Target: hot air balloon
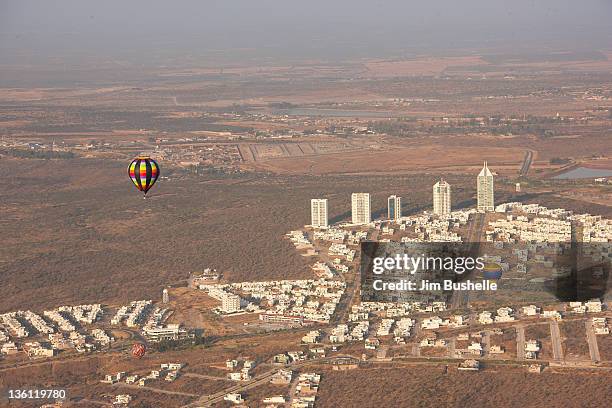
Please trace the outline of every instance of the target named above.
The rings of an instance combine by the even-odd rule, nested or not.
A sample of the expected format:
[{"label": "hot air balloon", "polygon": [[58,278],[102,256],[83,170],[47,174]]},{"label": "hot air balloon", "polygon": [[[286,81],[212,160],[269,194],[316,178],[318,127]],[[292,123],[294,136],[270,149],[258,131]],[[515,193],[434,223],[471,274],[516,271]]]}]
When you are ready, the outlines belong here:
[{"label": "hot air balloon", "polygon": [[128,175],[137,188],[144,193],[144,199],[147,193],[157,180],[160,174],[159,164],[148,156],[139,156],[131,162],[128,168]]},{"label": "hot air balloon", "polygon": [[142,343],[134,343],[131,349],[131,355],[137,358],[141,358],[145,355],[146,351],[146,346]]}]

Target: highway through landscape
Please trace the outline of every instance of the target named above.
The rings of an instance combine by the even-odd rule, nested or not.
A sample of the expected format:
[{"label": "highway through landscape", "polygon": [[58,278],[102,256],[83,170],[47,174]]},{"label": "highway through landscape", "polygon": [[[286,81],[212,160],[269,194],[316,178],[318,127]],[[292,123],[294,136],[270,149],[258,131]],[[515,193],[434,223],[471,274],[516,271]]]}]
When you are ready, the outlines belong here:
[{"label": "highway through landscape", "polygon": [[554,360],[559,361],[563,360],[563,354],[561,340],[561,335],[559,327],[557,320],[554,319],[550,321],[551,341],[552,341],[553,355]]},{"label": "highway through landscape", "polygon": [[519,172],[519,177],[526,177],[528,173],[533,160],[534,154],[533,150],[528,150],[526,153]]}]

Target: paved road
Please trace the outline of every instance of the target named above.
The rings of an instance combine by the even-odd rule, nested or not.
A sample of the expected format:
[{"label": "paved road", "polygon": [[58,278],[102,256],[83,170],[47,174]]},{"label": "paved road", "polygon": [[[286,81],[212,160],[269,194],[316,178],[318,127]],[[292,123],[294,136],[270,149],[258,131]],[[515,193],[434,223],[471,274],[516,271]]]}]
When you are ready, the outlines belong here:
[{"label": "paved road", "polygon": [[557,320],[552,319],[550,322],[551,339],[553,350],[553,359],[560,362],[563,358],[563,353],[562,349],[561,336],[559,326]]},{"label": "paved road", "polygon": [[[479,249],[479,242],[480,242],[485,219],[484,214],[477,213],[479,214],[474,214],[468,234],[466,242],[472,244],[471,252],[478,253]],[[469,307],[469,290],[464,291],[454,291],[451,300],[451,309],[461,309]]]},{"label": "paved road", "polygon": [[209,375],[194,373],[188,372],[184,372],[186,373],[181,373],[181,376],[188,377],[204,379],[228,381],[227,377],[222,377]]},{"label": "paved road", "polygon": [[526,153],[519,172],[519,177],[525,177],[528,173],[533,160],[533,157],[534,153],[532,150],[528,150]]},{"label": "paved road", "polygon": [[483,354],[484,358],[489,356],[490,348],[490,338],[491,332],[487,330],[482,333],[484,333],[482,338],[483,348]]},{"label": "paved road", "polygon": [[76,402],[72,402],[76,405],[84,404],[101,406],[104,407],[113,407],[113,404],[111,403],[99,401],[83,398]]},{"label": "paved road", "polygon": [[452,358],[456,358],[456,338],[454,337],[450,339],[449,339],[448,343],[449,357]]},{"label": "paved road", "polygon": [[[341,298],[331,319],[330,320],[330,326],[334,326],[342,323],[346,323],[348,318],[349,311],[352,304],[357,293],[358,280],[355,278],[348,280],[344,277],[341,277],[347,286],[345,292]],[[358,274],[360,273],[358,270],[354,273]]]},{"label": "paved road", "polygon": [[164,394],[171,395],[176,395],[190,397],[199,397],[199,395],[195,394],[188,393],[176,391],[171,391],[153,387],[146,386],[142,386],[131,384],[127,384],[123,382],[120,382],[113,385],[115,387],[143,390]]},{"label": "paved road", "polygon": [[516,338],[517,342],[517,359],[520,360],[524,360],[525,358],[525,333],[524,326],[520,324],[515,326],[517,334]]},{"label": "paved road", "polygon": [[585,322],[587,341],[589,346],[589,350],[591,359],[594,363],[601,361],[601,357],[599,352],[598,345],[596,337],[592,324],[592,319],[588,318]]},{"label": "paved road", "polygon": [[290,385],[289,392],[289,402],[288,406],[292,406],[291,405],[295,397],[297,389],[299,375],[295,372],[293,375],[292,381]]},{"label": "paved road", "polygon": [[209,407],[221,402],[226,394],[236,392],[241,392],[264,384],[268,383],[276,371],[276,369],[267,372],[244,384],[239,384],[219,392],[215,394],[202,396],[194,403],[187,405],[187,407]]},{"label": "paved road", "polygon": [[[355,297],[359,280],[359,263],[353,262],[352,263],[353,272],[349,272],[352,276],[349,280],[347,275],[339,274],[340,279],[346,284],[345,291],[336,307],[335,311],[330,320],[329,326],[334,326],[346,322],[350,309]],[[326,254],[326,250],[323,248],[315,244],[314,233],[306,232],[308,239],[313,243],[313,247],[318,250],[320,259],[329,265],[333,263],[332,257]]]}]

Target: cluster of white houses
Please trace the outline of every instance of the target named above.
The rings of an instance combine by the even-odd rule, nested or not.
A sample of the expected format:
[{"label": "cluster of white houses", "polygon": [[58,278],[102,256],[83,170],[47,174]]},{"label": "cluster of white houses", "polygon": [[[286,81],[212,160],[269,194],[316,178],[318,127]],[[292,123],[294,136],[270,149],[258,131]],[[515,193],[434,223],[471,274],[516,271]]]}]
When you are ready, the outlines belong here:
[{"label": "cluster of white houses", "polygon": [[488,241],[497,241],[513,243],[518,242],[569,242],[571,238],[571,223],[568,221],[550,218],[535,217],[531,219],[526,216],[519,215],[519,216],[509,215],[505,218],[490,222],[486,233]]},{"label": "cluster of white houses", "polygon": [[251,374],[251,370],[255,367],[255,361],[248,359],[234,359],[226,361],[226,367],[228,370],[232,370],[227,376],[228,379],[234,381],[247,381],[252,378]]},{"label": "cluster of white houses", "polygon": [[[490,212],[495,211],[494,198],[494,178],[485,161],[483,168],[477,177],[477,211]],[[355,225],[366,225],[372,223],[371,202],[371,198],[369,193],[352,193],[351,198],[351,223]],[[443,179],[433,185],[433,213],[437,215],[444,216],[451,213],[451,185]],[[317,228],[329,228],[329,217],[328,200],[321,198],[311,199],[311,226]],[[387,219],[397,221],[402,218],[402,200],[400,196],[392,195],[387,198]]]},{"label": "cluster of white houses", "polygon": [[[22,311],[11,312],[0,315],[0,340],[4,335],[8,337],[8,333],[17,338],[24,338],[30,336],[30,331],[26,326],[26,324],[33,328],[38,334],[47,334],[54,333],[57,329],[67,332],[75,331],[76,328],[72,321],[84,324],[91,324],[100,318],[103,313],[101,305],[97,304],[92,305],[64,306],[54,310],[44,311],[43,314],[49,321],[47,321],[37,314],[28,310]],[[6,328],[2,328],[2,323]]]},{"label": "cluster of white houses", "polygon": [[124,372],[118,372],[114,374],[106,374],[100,382],[108,384],[115,384],[122,381],[129,385],[136,385],[142,387],[147,386],[150,382],[162,379],[168,382],[172,382],[178,378],[180,371],[183,367],[183,363],[161,363],[159,369],[154,369],[149,372],[149,374],[140,376],[136,374],[131,374]]},{"label": "cluster of white houses", "polygon": [[[590,258],[595,264],[608,265],[612,262],[612,221],[588,214],[574,214],[563,209],[551,209],[535,204],[526,205],[519,203],[512,202],[499,205],[495,208],[500,217],[489,221],[485,231],[486,241],[494,243],[495,248],[501,249],[508,244],[512,244],[512,251],[517,257],[516,271],[525,274],[531,266],[540,265],[552,274],[553,279],[569,275],[571,271],[571,267],[555,262],[558,254],[563,252],[564,248],[569,248],[571,242],[579,242],[587,245],[581,245],[580,250],[582,259]],[[605,268],[596,266],[592,273],[603,276]],[[599,267],[599,272],[594,271]]]},{"label": "cluster of white houses", "polygon": [[293,408],[310,408],[314,407],[321,377],[320,374],[312,373],[301,373],[298,377],[295,389],[295,396],[293,396],[290,407]]},{"label": "cluster of white houses", "polygon": [[[272,407],[277,407],[281,406],[293,408],[313,408],[315,405],[316,398],[321,378],[320,374],[307,372],[299,374],[295,382],[294,391],[294,395],[287,396],[283,395],[273,395],[262,399],[263,406]],[[240,393],[228,393],[223,399],[236,404],[241,404],[245,401]],[[278,374],[282,374],[283,382],[275,382],[275,384],[288,384],[291,380],[292,372],[288,370],[280,370]],[[288,376],[289,381],[285,381]]]},{"label": "cluster of white houses", "polygon": [[[206,291],[210,296],[222,301],[230,296],[235,296],[242,301],[239,311],[260,313],[259,319],[266,322],[279,323],[306,324],[315,322],[328,323],[332,316],[341,297],[345,290],[346,285],[343,281],[320,278],[321,279],[287,280],[222,284],[200,285],[199,288]],[[237,303],[229,310],[235,310]]]},{"label": "cluster of white houses", "polygon": [[[16,354],[22,351],[31,357],[51,357],[62,351],[73,349],[81,353],[99,350],[109,346],[115,339],[106,332],[101,319],[105,312],[99,303],[73,306],[61,306],[55,309],[45,311],[40,314],[27,310],[0,314],[0,353],[7,355]],[[155,307],[150,300],[133,301],[129,305],[120,307],[110,321],[111,325],[125,325],[129,327],[140,327],[144,336],[150,341],[179,340],[193,335],[178,324],[163,324],[168,316],[168,309]],[[92,327],[88,332],[86,326],[98,323],[98,327]]]},{"label": "cluster of white houses", "polygon": [[140,300],[131,302],[129,305],[120,307],[111,321],[111,324],[115,325],[124,324],[129,327],[135,327],[142,323],[147,316],[152,306],[152,300]]},{"label": "cluster of white houses", "polygon": [[[426,311],[431,312],[445,310],[446,306],[443,302],[434,302],[430,304],[419,302],[362,302],[357,305],[352,305],[348,318],[348,324],[339,324],[331,329],[328,339],[331,344],[343,343],[353,341],[364,341],[365,349],[376,349],[380,343],[378,337],[393,336],[393,340],[398,344],[405,344],[406,339],[410,336],[416,321],[406,315],[413,313]],[[369,337],[370,329],[370,320],[376,315],[385,316],[379,322],[373,336]]]},{"label": "cluster of white houses", "polygon": [[[76,324],[91,324],[97,321],[103,314],[101,304],[91,305],[63,306],[53,310],[43,311],[43,317],[29,310],[12,312],[0,315],[0,353],[5,354],[15,354],[22,350],[31,357],[47,357],[55,355],[57,351],[73,348],[80,352],[91,351],[108,345],[113,339],[100,329],[93,329],[90,335],[81,334],[77,330]],[[19,347],[17,343],[9,340],[25,339],[34,336],[42,336],[43,341],[26,341]]]},{"label": "cluster of white houses", "polygon": [[[90,334],[80,334],[76,325],[83,325],[92,324],[99,320],[103,313],[101,305],[97,304],[90,305],[64,306],[52,310],[42,312],[43,317],[38,314],[28,310],[11,312],[0,315],[0,353],[8,355],[24,351],[29,357],[49,357],[54,355],[59,351],[73,348],[79,352],[89,352],[106,346],[113,340],[103,329],[93,329]],[[16,343],[15,340],[36,337],[36,341],[32,340],[20,344]]]},{"label": "cluster of white houses", "polygon": [[419,214],[403,218],[399,225],[399,230],[405,230],[411,227],[415,234],[415,238],[407,237],[402,237],[401,242],[461,242],[462,238],[455,230],[462,226],[466,225],[471,214],[476,213],[475,209],[462,210],[454,211],[443,217],[439,217],[428,213]]},{"label": "cluster of white houses", "polygon": [[595,334],[600,335],[605,335],[610,334],[610,331],[608,326],[606,317],[593,317],[592,320],[592,324]]},{"label": "cluster of white houses", "polygon": [[[332,345],[348,342],[363,341],[366,350],[376,350],[384,338],[392,335],[392,340],[397,344],[405,344],[418,322],[418,326],[425,334],[418,347],[448,347],[448,341],[438,337],[437,332],[444,329],[466,329],[472,326],[490,325],[517,322],[521,319],[538,318],[560,320],[566,314],[601,313],[605,308],[605,304],[599,298],[584,302],[570,302],[564,305],[557,305],[545,310],[541,307],[534,305],[523,306],[518,310],[508,306],[502,306],[493,311],[482,310],[473,317],[457,314],[440,317],[436,313],[446,311],[445,302],[362,302],[351,307],[347,323],[342,323],[330,328],[328,332],[327,341]],[[460,333],[456,339],[465,341],[472,340],[465,349],[455,349],[455,356],[469,355],[474,356],[483,356],[485,351],[480,341],[475,341],[470,338],[482,338],[482,332]],[[591,319],[594,331],[597,335],[610,334],[606,318],[598,316]],[[526,341],[524,353],[526,358],[537,359],[540,345],[536,340]],[[319,343],[324,337],[318,329],[301,338],[303,343]],[[491,345],[488,350],[488,354],[502,354],[506,351],[499,345]],[[502,335],[502,330],[498,328],[488,329],[494,334]],[[429,313],[417,320],[413,315],[423,313]]]},{"label": "cluster of white houses", "polygon": [[579,242],[590,243],[609,243],[612,239],[612,220],[589,214],[575,214],[570,211],[558,208],[552,209],[536,204],[523,204],[519,202],[510,202],[498,205],[495,209],[495,213],[509,213],[506,218],[490,222],[487,235],[502,241],[513,242],[519,241],[548,242],[567,242],[571,239],[572,227],[576,227],[575,232],[580,234],[576,238]]},{"label": "cluster of white houses", "polygon": [[[192,337],[192,333],[183,328],[180,324],[165,324],[170,311],[166,308],[156,307],[151,300],[140,300],[133,301],[128,305],[121,306],[111,320],[111,325],[119,325],[123,324],[131,328],[140,327],[142,333],[149,341],[156,342],[167,340],[179,340]],[[167,289],[162,292],[167,296]]]}]

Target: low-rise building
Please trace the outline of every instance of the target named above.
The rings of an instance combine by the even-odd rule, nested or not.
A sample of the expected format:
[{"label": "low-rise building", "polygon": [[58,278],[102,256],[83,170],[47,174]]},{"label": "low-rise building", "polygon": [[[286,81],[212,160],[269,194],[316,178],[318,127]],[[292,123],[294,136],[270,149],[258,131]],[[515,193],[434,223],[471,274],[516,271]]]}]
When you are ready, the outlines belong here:
[{"label": "low-rise building", "polygon": [[224,400],[227,401],[228,401],[234,404],[240,404],[244,402],[244,400],[241,394],[239,393],[229,393],[224,396]]},{"label": "low-rise building", "polygon": [[466,360],[459,364],[458,370],[465,371],[478,371],[480,368],[480,363],[478,360],[468,359],[470,360]]}]

